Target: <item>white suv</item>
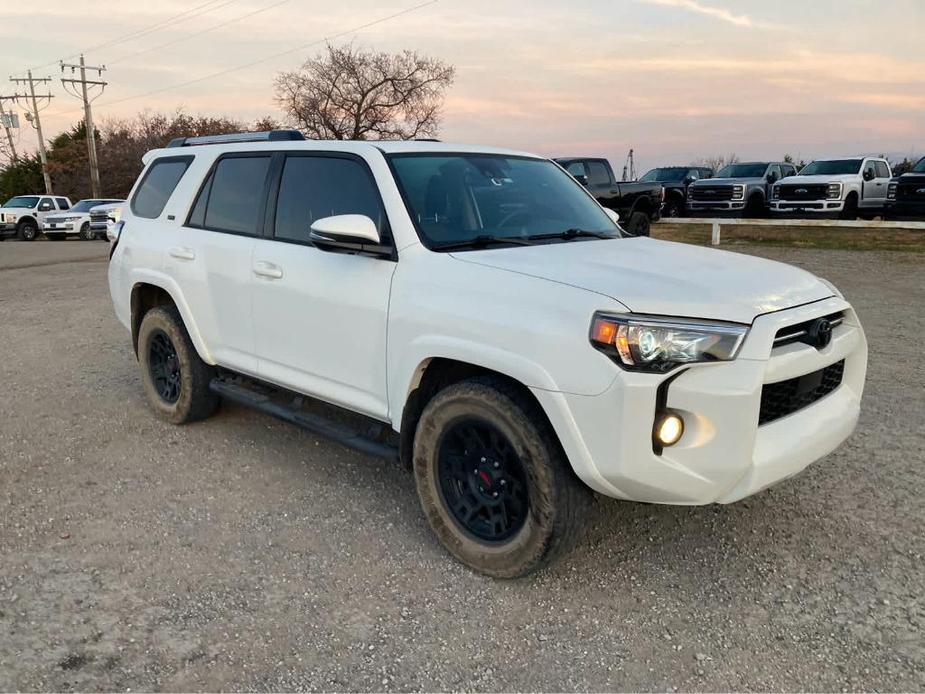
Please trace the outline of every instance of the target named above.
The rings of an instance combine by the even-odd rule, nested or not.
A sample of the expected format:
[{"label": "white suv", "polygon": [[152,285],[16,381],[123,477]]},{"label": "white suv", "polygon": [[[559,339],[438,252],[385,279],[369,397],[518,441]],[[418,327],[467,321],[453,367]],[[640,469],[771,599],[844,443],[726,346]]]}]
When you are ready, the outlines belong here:
[{"label": "white suv", "polygon": [[[559,555],[577,538],[594,491],[621,499],[670,504],[734,503],[800,471],[845,441],[857,422],[866,369],[867,343],[855,312],[833,285],[797,268],[749,256],[623,235],[612,216],[580,184],[549,159],[505,150],[427,142],[304,141],[298,133],[276,133],[186,139],[145,155],[146,166],[116,228],[108,277],[117,316],[131,333],[147,397],[159,416],[178,424],[210,416],[223,396],[336,438],[369,453],[399,458],[413,468],[423,512],[444,547],[466,564],[495,577],[523,576]],[[304,410],[304,395],[341,407],[380,425],[372,434]]]},{"label": "white suv", "polygon": [[[92,240],[100,236],[97,231],[92,229],[91,216],[91,211],[95,208],[102,205],[109,205],[123,202],[115,199],[84,199],[74,205],[64,213],[46,216],[43,225],[43,231],[46,237],[53,240],[63,240],[72,235],[77,235],[83,240]],[[105,239],[105,229],[103,235]]]},{"label": "white suv", "polygon": [[871,217],[883,214],[887,201],[888,188],[892,175],[889,163],[884,159],[877,157],[854,157],[856,158],[816,160],[802,169],[798,175],[785,178],[773,186],[770,209],[773,214],[825,217],[853,220],[860,216]]}]

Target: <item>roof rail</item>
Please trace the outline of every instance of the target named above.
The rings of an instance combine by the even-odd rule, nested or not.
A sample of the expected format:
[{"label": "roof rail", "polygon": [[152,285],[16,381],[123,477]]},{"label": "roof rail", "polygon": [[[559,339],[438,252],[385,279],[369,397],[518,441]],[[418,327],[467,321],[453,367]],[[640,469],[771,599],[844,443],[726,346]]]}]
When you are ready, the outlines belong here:
[{"label": "roof rail", "polygon": [[294,130],[275,130],[259,132],[246,132],[227,134],[175,138],[166,146],[170,148],[214,144],[253,142],[301,141],[306,139],[300,131]]},{"label": "roof rail", "polygon": [[415,141],[422,142],[441,142],[441,140],[434,138],[415,138],[414,142]]}]

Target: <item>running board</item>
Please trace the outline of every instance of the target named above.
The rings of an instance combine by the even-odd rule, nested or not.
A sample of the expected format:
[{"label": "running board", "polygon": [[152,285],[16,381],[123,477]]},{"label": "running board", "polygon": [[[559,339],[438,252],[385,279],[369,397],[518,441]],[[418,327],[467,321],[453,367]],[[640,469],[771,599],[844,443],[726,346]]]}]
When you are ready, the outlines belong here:
[{"label": "running board", "polygon": [[299,407],[301,396],[296,396],[294,405],[287,405],[273,400],[269,395],[241,384],[229,382],[220,378],[213,378],[209,385],[211,391],[226,399],[296,425],[304,429],[333,440],[360,452],[373,456],[398,461],[398,447],[375,440],[334,421],[318,415],[304,411]]}]

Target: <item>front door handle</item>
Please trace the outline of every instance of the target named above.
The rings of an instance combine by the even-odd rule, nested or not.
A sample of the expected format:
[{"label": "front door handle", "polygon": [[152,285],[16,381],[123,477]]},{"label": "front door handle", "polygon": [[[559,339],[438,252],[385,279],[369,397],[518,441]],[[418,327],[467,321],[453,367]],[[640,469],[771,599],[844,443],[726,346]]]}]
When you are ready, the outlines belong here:
[{"label": "front door handle", "polygon": [[167,251],[171,257],[184,260],[195,260],[195,252],[191,249],[184,247],[172,247]]},{"label": "front door handle", "polygon": [[255,275],[272,279],[281,279],[283,276],[283,269],[276,264],[265,261],[257,261],[254,266],[253,270]]}]

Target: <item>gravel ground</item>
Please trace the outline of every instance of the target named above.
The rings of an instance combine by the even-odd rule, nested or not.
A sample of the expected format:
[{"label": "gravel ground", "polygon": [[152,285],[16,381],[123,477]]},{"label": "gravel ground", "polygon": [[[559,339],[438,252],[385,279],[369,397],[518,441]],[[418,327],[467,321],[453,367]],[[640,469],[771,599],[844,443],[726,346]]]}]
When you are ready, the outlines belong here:
[{"label": "gravel ground", "polygon": [[530,579],[500,583],[472,573],[449,559],[431,537],[417,505],[411,475],[394,465],[368,458],[261,415],[228,405],[208,422],[178,429],[158,421],[145,404],[128,336],[113,318],[106,285],[105,244],[0,243],[0,379],[0,690],[538,690],[925,690],[923,489],[925,445],[925,371],[917,368],[925,335],[925,255],[765,249],[753,251],[806,267],[838,283],[862,315],[871,344],[869,381],[859,430],[842,448],[797,477],[733,507],[671,508],[600,500],[586,540],[559,565]]}]

